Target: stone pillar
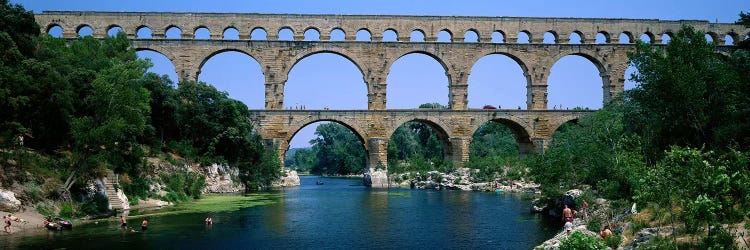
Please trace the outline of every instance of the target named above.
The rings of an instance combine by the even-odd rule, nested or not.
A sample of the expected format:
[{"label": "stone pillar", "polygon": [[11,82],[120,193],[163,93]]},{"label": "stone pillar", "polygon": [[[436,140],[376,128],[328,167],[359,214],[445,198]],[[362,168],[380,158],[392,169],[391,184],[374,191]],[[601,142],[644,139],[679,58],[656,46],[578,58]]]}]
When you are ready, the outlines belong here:
[{"label": "stone pillar", "polygon": [[195,38],[195,34],[191,32],[187,31],[183,31],[181,34],[181,38],[184,39],[193,39]]},{"label": "stone pillar", "polygon": [[[182,81],[186,80],[193,81],[197,81],[198,79],[199,70],[195,68],[192,62],[186,61],[175,61],[174,64],[176,72],[178,77],[178,81]],[[176,59],[179,60],[179,57]]]},{"label": "stone pillar", "polygon": [[368,93],[368,110],[386,110],[386,83],[376,83],[374,84],[367,84],[370,85]]},{"label": "stone pillar", "polygon": [[382,34],[372,34],[371,37],[371,41],[377,42],[381,42],[383,41],[383,37]]},{"label": "stone pillar", "polygon": [[449,103],[451,110],[466,110],[468,105],[468,84],[454,84],[449,86]]},{"label": "stone pillar", "polygon": [[283,169],[284,165],[285,156],[284,155],[285,152],[288,147],[288,143],[284,140],[281,138],[270,138],[266,139],[264,138],[263,140],[264,148],[267,152],[276,151],[279,158],[280,164],[279,169]]},{"label": "stone pillar", "polygon": [[152,39],[164,39],[166,38],[166,34],[163,32],[153,32],[152,35]]},{"label": "stone pillar", "polygon": [[271,71],[269,67],[268,72],[264,72],[265,76],[265,109],[270,110],[280,110],[284,109],[283,103],[284,97],[284,87],[287,80],[287,76],[278,70]]},{"label": "stone pillar", "polygon": [[331,39],[330,33],[328,34],[320,34],[320,38],[319,36],[320,41],[330,41]]},{"label": "stone pillar", "polygon": [[543,154],[546,149],[549,145],[549,144],[552,140],[552,138],[544,137],[534,137],[536,138],[531,138],[531,142],[532,141],[534,146],[534,150],[536,153]]},{"label": "stone pillar", "polygon": [[293,36],[293,40],[296,41],[303,41],[305,37],[303,32],[302,34],[295,33]]},{"label": "stone pillar", "polygon": [[240,33],[239,36],[239,40],[250,40],[250,34],[248,33]]},{"label": "stone pillar", "polygon": [[453,70],[449,70],[446,74],[449,80],[449,105],[452,110],[466,110],[468,105],[468,85],[467,83],[469,75],[469,70],[466,66],[460,65],[452,65]]},{"label": "stone pillar", "polygon": [[75,29],[76,28],[71,28],[67,29],[63,29],[62,36],[64,38],[76,38],[78,35]]},{"label": "stone pillar", "polygon": [[[344,39],[346,41],[356,41],[356,33],[350,34],[351,33],[346,33]],[[372,41],[372,37],[371,35],[371,39]]]},{"label": "stone pillar", "polygon": [[367,68],[365,76],[362,78],[367,85],[368,91],[368,110],[386,110],[386,90],[387,84],[386,82],[387,74],[382,71],[382,70]]},{"label": "stone pillar", "polygon": [[479,37],[478,41],[481,43],[492,43],[492,37],[491,35],[489,36],[485,36]]},{"label": "stone pillar", "polygon": [[211,33],[209,37],[210,40],[222,40],[223,38],[223,34],[221,33]]},{"label": "stone pillar", "polygon": [[387,150],[388,140],[381,138],[368,138],[367,141],[368,154],[369,158],[365,172],[363,176],[363,182],[364,184],[373,188],[388,188],[387,165]]},{"label": "stone pillar", "polygon": [[[279,39],[278,35],[278,31],[275,31],[267,30],[266,36],[266,40],[271,41],[278,41]],[[252,40],[252,36],[251,34],[251,38]]]},{"label": "stone pillar", "polygon": [[530,141],[526,142],[522,142],[518,143],[519,149],[519,157],[522,159],[526,158],[528,155],[532,154],[537,153],[537,149],[533,141]]},{"label": "stone pillar", "polygon": [[604,83],[603,86],[603,100],[604,104],[608,103],[624,91],[624,83],[626,78],[631,77],[624,75],[629,65],[629,60],[627,56],[625,51],[621,52],[615,52],[616,55],[612,57],[611,64],[608,68],[608,72],[603,72],[599,75],[602,77]]},{"label": "stone pillar", "polygon": [[534,65],[530,65],[528,75],[531,80],[531,83],[527,85],[527,108],[530,110],[543,110],[547,109],[547,84],[549,69],[544,62],[539,62]]},{"label": "stone pillar", "polygon": [[544,40],[544,33],[538,34],[530,33],[529,36],[529,42],[535,44],[542,44]]},{"label": "stone pillar", "polygon": [[450,143],[451,151],[449,155],[451,159],[450,159],[453,163],[455,168],[461,168],[469,159],[469,146],[473,137],[454,137],[449,139]]},{"label": "stone pillar", "polygon": [[425,37],[425,42],[437,42],[438,38],[437,36],[428,36],[430,37]]},{"label": "stone pillar", "polygon": [[[106,30],[102,28],[103,29],[98,29],[93,32],[92,35],[95,38],[99,39],[103,39],[107,37],[109,35],[106,32]],[[105,32],[102,32],[103,31]]]},{"label": "stone pillar", "polygon": [[504,37],[504,43],[514,43],[514,44],[518,43],[518,33],[512,34],[514,33],[507,33]]}]

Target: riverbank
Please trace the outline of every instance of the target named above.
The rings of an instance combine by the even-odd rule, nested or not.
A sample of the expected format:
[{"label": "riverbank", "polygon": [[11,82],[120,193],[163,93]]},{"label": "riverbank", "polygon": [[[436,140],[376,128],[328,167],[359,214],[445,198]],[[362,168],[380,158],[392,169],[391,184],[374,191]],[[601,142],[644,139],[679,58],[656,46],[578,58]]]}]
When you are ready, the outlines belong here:
[{"label": "riverbank", "polygon": [[[3,216],[6,216],[10,214],[23,220],[23,222],[19,222],[13,221],[11,225],[11,234],[27,233],[31,231],[41,231],[46,230],[43,225],[44,216],[38,212],[35,208],[31,207],[22,207],[21,211],[15,212],[0,211]],[[9,233],[2,231],[0,234],[0,238],[9,235]]]}]

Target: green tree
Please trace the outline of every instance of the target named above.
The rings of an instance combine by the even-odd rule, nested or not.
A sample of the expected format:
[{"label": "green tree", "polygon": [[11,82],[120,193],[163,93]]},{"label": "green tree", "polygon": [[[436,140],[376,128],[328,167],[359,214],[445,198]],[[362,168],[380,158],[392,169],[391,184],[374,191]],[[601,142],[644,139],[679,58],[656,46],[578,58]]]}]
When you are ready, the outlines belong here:
[{"label": "green tree", "polygon": [[640,43],[636,46],[636,51],[629,55],[638,72],[631,78],[641,84],[630,92],[628,101],[632,102],[638,110],[628,114],[629,129],[644,138],[644,148],[649,160],[654,161],[661,157],[662,153],[672,145],[695,147],[706,145],[710,148],[725,147],[727,138],[721,133],[735,109],[736,98],[743,94],[739,92],[737,75],[715,51],[715,45],[706,41],[702,32],[697,31],[691,27],[687,26],[679,30],[664,50],[653,48],[650,44]]},{"label": "green tree", "polygon": [[355,135],[351,130],[337,123],[327,123],[318,126],[315,133],[318,137],[309,141],[313,145],[311,149],[315,152],[317,161],[311,170],[315,174],[342,175],[362,173],[366,164],[366,154],[362,145],[362,140]]},{"label": "green tree", "polygon": [[75,143],[75,151],[80,158],[81,167],[91,169],[102,165],[108,168],[122,167],[125,171],[141,162],[142,154],[140,146],[137,140],[142,134],[146,126],[147,117],[150,115],[149,92],[142,86],[138,80],[150,65],[144,61],[135,60],[124,62],[115,61],[112,67],[101,72],[92,84],[92,95],[87,96],[86,102],[96,108],[93,115],[74,118],[72,132]]},{"label": "green tree", "polygon": [[565,191],[582,184],[590,185],[600,191],[607,198],[627,198],[631,196],[634,183],[643,171],[645,166],[640,153],[640,139],[626,133],[623,122],[623,105],[615,102],[607,105],[601,110],[580,119],[577,124],[572,124],[567,128],[556,133],[552,142],[544,154],[529,157],[527,163],[536,182],[541,184],[548,197],[555,197]]}]

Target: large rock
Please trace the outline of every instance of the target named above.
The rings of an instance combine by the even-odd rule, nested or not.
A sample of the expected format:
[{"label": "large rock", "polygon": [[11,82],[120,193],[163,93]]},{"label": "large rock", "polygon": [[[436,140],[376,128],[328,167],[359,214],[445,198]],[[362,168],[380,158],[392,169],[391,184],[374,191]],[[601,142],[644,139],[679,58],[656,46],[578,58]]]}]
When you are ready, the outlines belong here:
[{"label": "large rock", "polygon": [[377,170],[366,173],[363,174],[363,184],[367,186],[369,186],[373,188],[387,188],[388,186],[388,179],[386,171],[382,170]]},{"label": "large rock", "polygon": [[237,168],[217,164],[213,164],[204,168],[205,174],[205,178],[206,186],[203,191],[205,193],[229,193],[240,192],[244,190],[244,186],[238,182],[233,181],[238,179],[239,171]]},{"label": "large rock", "polygon": [[21,202],[15,198],[15,193],[11,191],[2,189],[0,189],[0,209],[1,211],[12,212],[17,212],[21,207]]},{"label": "large rock", "polygon": [[[560,244],[562,240],[568,236],[564,229],[559,232],[559,233],[552,238],[544,242],[540,245],[533,249],[541,249],[550,250],[559,249]],[[574,219],[572,223],[573,223],[573,231],[579,231],[585,235],[589,236],[598,237],[598,233],[588,230],[582,220],[578,219]]]},{"label": "large rock", "polygon": [[281,178],[281,186],[284,187],[300,186],[300,179],[296,171],[292,170],[285,170],[285,172]]}]

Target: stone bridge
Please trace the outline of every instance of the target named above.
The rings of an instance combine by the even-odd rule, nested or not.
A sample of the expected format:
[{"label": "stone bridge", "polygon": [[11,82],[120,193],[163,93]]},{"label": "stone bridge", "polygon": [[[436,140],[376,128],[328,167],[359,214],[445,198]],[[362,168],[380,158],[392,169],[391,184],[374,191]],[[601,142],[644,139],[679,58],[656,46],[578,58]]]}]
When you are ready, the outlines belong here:
[{"label": "stone bridge", "polygon": [[[259,132],[282,153],[286,151],[290,138],[303,126],[316,121],[335,121],[352,129],[361,139],[369,155],[368,166],[371,170],[385,163],[385,147],[392,131],[406,121],[419,120],[437,129],[446,148],[446,154],[459,164],[466,161],[472,133],[485,121],[499,121],[512,128],[524,153],[544,148],[554,131],[561,123],[579,118],[586,111],[549,111],[547,103],[547,80],[553,65],[564,56],[575,55],[586,58],[598,69],[602,84],[602,99],[607,103],[624,90],[625,71],[629,64],[627,53],[633,50],[635,41],[641,39],[660,46],[685,24],[693,26],[719,45],[719,51],[733,50],[733,44],[749,37],[750,29],[740,25],[693,20],[668,21],[653,19],[485,17],[449,16],[333,15],[279,14],[53,11],[34,15],[44,33],[61,28],[63,38],[74,39],[85,29],[89,29],[95,38],[104,38],[112,30],[126,32],[136,50],[151,50],[162,54],[172,61],[180,80],[196,80],[204,63],[219,52],[234,51],[244,53],[258,62],[265,78],[265,110],[254,111],[252,119],[258,123]],[[360,70],[367,89],[368,109],[356,111],[306,111],[284,110],[284,88],[291,68],[304,58],[318,53],[333,53],[348,59]],[[400,58],[413,53],[428,55],[442,65],[449,82],[449,110],[386,110],[386,80],[392,64]],[[520,65],[526,80],[526,110],[467,110],[468,78],[473,65],[481,58],[492,54],[501,54],[509,57]],[[238,33],[238,39],[229,40],[224,36],[229,30]],[[207,33],[206,39],[198,39],[198,33]]]},{"label": "stone bridge", "polygon": [[[391,136],[398,127],[409,121],[418,121],[428,125],[436,132],[444,148],[445,157],[459,165],[468,160],[470,143],[473,135],[480,127],[488,122],[498,122],[510,128],[515,137],[522,155],[541,151],[551,139],[552,135],[562,123],[576,120],[592,111],[578,110],[460,110],[438,109],[406,109],[404,110],[251,110],[251,120],[255,122],[257,129],[268,145],[274,145],[282,157],[288,148],[291,140],[298,131],[309,124],[320,121],[329,121],[341,124],[350,129],[360,140],[368,155],[367,169],[374,171],[379,170],[385,171],[387,167],[387,145]],[[377,181],[372,185],[379,185]]]}]

